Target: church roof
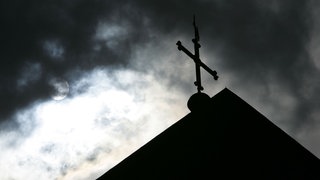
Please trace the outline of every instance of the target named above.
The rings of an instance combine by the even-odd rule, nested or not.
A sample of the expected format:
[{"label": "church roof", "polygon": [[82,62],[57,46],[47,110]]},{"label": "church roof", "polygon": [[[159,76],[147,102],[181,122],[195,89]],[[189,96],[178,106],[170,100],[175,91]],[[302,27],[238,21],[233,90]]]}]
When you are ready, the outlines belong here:
[{"label": "church roof", "polygon": [[99,180],[128,179],[191,179],[203,177],[207,179],[320,179],[320,160],[307,150],[287,134],[239,97],[228,89],[226,88],[210,99],[210,102],[205,104],[202,111],[191,112],[187,115],[150,141],[100,177]]}]

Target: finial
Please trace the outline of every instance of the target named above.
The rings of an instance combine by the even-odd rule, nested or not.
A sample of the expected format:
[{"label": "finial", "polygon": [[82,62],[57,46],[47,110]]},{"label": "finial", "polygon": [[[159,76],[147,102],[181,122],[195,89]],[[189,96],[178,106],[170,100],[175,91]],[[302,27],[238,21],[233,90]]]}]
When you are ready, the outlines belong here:
[{"label": "finial", "polygon": [[217,72],[212,70],[200,60],[200,56],[199,49],[201,46],[199,43],[200,39],[198,28],[196,24],[195,15],[193,17],[194,35],[195,36],[192,40],[192,41],[194,44],[194,54],[193,54],[183,46],[181,42],[179,41],[175,44],[178,46],[178,50],[181,51],[182,51],[190,57],[195,62],[196,76],[196,80],[194,83],[196,87],[197,85],[197,92],[199,93],[204,90],[204,89],[201,84],[201,78],[200,67],[201,67],[207,71],[208,73],[212,75],[215,80],[218,80],[218,77]]}]

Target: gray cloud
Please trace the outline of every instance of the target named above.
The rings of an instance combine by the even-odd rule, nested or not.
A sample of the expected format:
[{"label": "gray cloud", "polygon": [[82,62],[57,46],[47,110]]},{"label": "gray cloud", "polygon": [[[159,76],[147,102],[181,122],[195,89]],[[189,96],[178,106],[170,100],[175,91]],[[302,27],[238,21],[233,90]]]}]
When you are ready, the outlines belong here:
[{"label": "gray cloud", "polygon": [[[229,87],[273,121],[296,137],[305,141],[311,148],[318,149],[315,140],[319,137],[317,128],[319,121],[320,97],[317,93],[320,89],[318,54],[319,26],[317,11],[320,6],[314,1],[282,1],[274,0],[266,2],[249,0],[239,2],[235,0],[227,1],[218,0],[208,1],[183,1],[179,0],[154,2],[141,0],[135,1],[85,1],[44,1],[30,0],[1,2],[0,8],[2,29],[0,46],[3,52],[0,56],[0,123],[1,135],[12,133],[3,146],[15,147],[34,135],[41,127],[30,113],[35,106],[45,104],[50,97],[50,79],[55,78],[65,79],[70,85],[70,93],[68,97],[73,100],[85,96],[92,96],[111,89],[134,94],[134,102],[142,102],[141,108],[145,108],[144,112],[158,112],[158,110],[142,104],[146,103],[168,112],[173,104],[178,104],[178,97],[185,101],[195,90],[194,84],[194,66],[191,60],[176,48],[175,42],[180,39],[188,48],[192,49],[192,15],[196,13],[202,46],[200,54],[204,62],[220,73],[220,80],[216,82],[203,72],[204,88],[210,96],[225,86]],[[83,161],[73,165],[68,159],[47,167],[50,172],[55,172],[57,166],[61,167],[62,177],[67,178],[82,166],[99,163],[102,155],[116,153],[111,147],[99,146],[88,151],[81,157]],[[122,140],[127,140],[140,130],[135,123],[116,126],[119,116],[103,105],[105,109],[97,112],[98,117],[91,119],[100,131],[113,126]],[[40,153],[48,155],[60,152],[58,142],[47,142],[38,148]],[[144,115],[138,125],[144,128],[153,126],[147,121],[150,116]],[[131,110],[123,108],[120,114],[125,114]],[[13,134],[17,135],[23,138],[16,138]],[[306,133],[307,129],[313,132]],[[162,119],[164,115],[159,112]]]},{"label": "gray cloud", "polygon": [[[264,93],[258,92],[254,92],[260,99],[264,103],[280,107],[281,97],[271,97],[279,95],[276,91],[286,92],[284,94],[290,95],[297,103],[287,120],[281,119],[273,115],[275,121],[290,121],[286,124],[291,128],[298,129],[303,126],[303,124],[315,121],[316,119],[309,118],[309,114],[319,110],[319,97],[316,92],[319,92],[319,82],[318,78],[320,74],[309,54],[308,47],[311,39],[313,38],[311,32],[314,25],[314,16],[312,16],[312,8],[309,1],[297,1],[293,2],[283,1],[274,1],[266,3],[258,1],[214,1],[197,3],[192,1],[184,2],[180,1],[160,2],[154,3],[141,1],[141,6],[148,16],[153,27],[165,33],[179,31],[183,34],[187,33],[192,37],[191,21],[192,13],[198,14],[198,22],[202,37],[201,41],[206,49],[206,53],[212,57],[218,57],[219,61],[215,62],[209,59],[208,64],[213,67],[218,64],[222,73],[227,72],[232,78],[228,84],[236,89],[238,89],[248,95],[250,93],[245,93],[246,89],[255,89],[261,86]],[[283,113],[285,113],[286,107],[282,107]],[[274,89],[273,86],[278,86],[278,89]],[[281,113],[277,110],[277,114]]]},{"label": "gray cloud", "polygon": [[[218,1],[175,1],[165,2],[135,1],[138,7],[150,21],[151,32],[155,32],[166,35],[167,39],[175,42],[182,39],[183,43],[190,46],[190,41],[193,35],[191,23],[193,13],[196,14],[200,32],[202,48],[200,53],[207,64],[211,67],[217,69],[221,76],[220,80],[226,83],[222,86],[228,86],[291,135],[302,142],[309,138],[316,139],[315,135],[309,136],[304,132],[310,130],[310,126],[318,127],[319,120],[320,98],[318,94],[320,90],[320,78],[318,48],[318,33],[319,25],[317,13],[320,5],[314,1],[271,1],[267,3],[260,1]],[[189,69],[183,72],[178,71],[182,65],[170,64],[177,68],[175,72],[168,69],[163,73],[163,77],[169,77],[171,81],[170,87],[176,85],[186,89],[190,88],[187,83],[192,84],[192,79],[183,79],[190,74]],[[205,85],[211,88],[215,82],[204,77]],[[313,148],[309,145],[314,153],[318,154],[317,145]],[[178,60],[187,61],[187,57],[181,56]],[[313,134],[318,134],[316,128],[312,128]],[[302,137],[297,134],[304,134],[309,137]],[[219,88],[222,84],[216,83]],[[184,93],[190,93],[187,89]],[[180,74],[175,77],[175,73]]]},{"label": "gray cloud", "polygon": [[[1,10],[1,21],[3,25],[1,36],[1,48],[2,50],[0,67],[1,97],[0,107],[1,111],[0,116],[1,121],[10,117],[18,109],[29,105],[36,100],[49,98],[48,92],[50,88],[48,82],[53,77],[63,78],[67,80],[71,79],[75,76],[74,71],[82,72],[93,69],[98,66],[112,66],[117,67],[126,65],[133,45],[140,42],[145,38],[143,28],[143,23],[139,17],[138,12],[131,9],[131,3],[99,1],[42,1],[33,0],[29,1],[13,1],[2,3]],[[120,35],[116,25],[120,25],[124,32]],[[101,34],[100,30],[109,29],[109,36],[107,31]],[[119,34],[110,34],[111,29]],[[16,84],[17,78],[19,82]]]},{"label": "gray cloud", "polygon": [[[79,91],[72,91],[72,96],[61,101],[46,100],[35,103],[31,106],[19,111],[14,117],[15,122],[19,123],[20,131],[1,131],[0,136],[0,146],[2,150],[1,158],[3,163],[0,167],[1,171],[9,172],[1,176],[4,178],[13,178],[18,179],[40,177],[44,179],[82,179],[88,175],[97,177],[98,172],[103,167],[108,169],[131,152],[170,124],[174,122],[186,113],[186,107],[176,105],[182,103],[181,93],[174,91],[166,92],[163,86],[152,75],[131,70],[125,69],[113,70],[105,68],[97,68],[89,72],[85,73],[69,86],[73,89],[82,88],[84,83],[87,87]],[[178,107],[173,109],[169,106],[166,98],[171,92],[178,95],[170,98],[172,106]],[[33,174],[28,174],[31,170]]]}]

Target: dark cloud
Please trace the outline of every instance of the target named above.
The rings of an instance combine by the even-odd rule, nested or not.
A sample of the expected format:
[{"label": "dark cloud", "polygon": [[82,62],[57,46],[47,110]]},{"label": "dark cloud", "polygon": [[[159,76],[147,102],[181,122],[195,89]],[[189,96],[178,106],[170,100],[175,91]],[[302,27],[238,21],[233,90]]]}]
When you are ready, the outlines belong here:
[{"label": "dark cloud", "polygon": [[[48,98],[49,87],[48,83],[49,79],[56,76],[69,80],[77,77],[83,72],[99,66],[121,67],[128,68],[131,55],[137,45],[148,43],[152,40],[161,41],[161,37],[169,37],[175,47],[176,35],[192,37],[191,16],[196,13],[203,47],[200,51],[207,51],[209,55],[220,57],[219,62],[209,59],[207,62],[210,67],[217,67],[218,72],[229,74],[230,80],[228,84],[236,89],[257,89],[261,86],[263,91],[254,95],[264,95],[259,99],[276,107],[280,103],[273,100],[274,91],[273,86],[279,86],[281,91],[293,97],[297,103],[290,122],[293,127],[298,127],[305,122],[317,120],[308,115],[318,110],[320,106],[320,98],[316,93],[320,90],[318,77],[319,73],[309,56],[307,47],[311,37],[310,33],[313,26],[313,18],[309,1],[280,1],[274,0],[266,2],[250,0],[242,1],[233,0],[229,1],[216,0],[212,1],[184,1],[180,0],[168,1],[102,1],[98,0],[88,1],[84,0],[78,1],[39,1],[35,0],[21,1],[16,1],[1,2],[1,19],[2,29],[0,46],[2,50],[0,66],[0,100],[0,120],[5,119],[16,110],[29,104],[36,100]],[[179,76],[170,76],[172,83],[179,82],[184,87],[184,82],[180,82]]]},{"label": "dark cloud", "polygon": [[[308,114],[314,111],[314,107],[318,108],[319,97],[315,93],[311,95],[314,99],[306,99],[305,96],[309,92],[302,90],[306,86],[315,90],[319,90],[318,81],[314,79],[320,75],[318,71],[309,57],[307,48],[310,37],[310,27],[312,20],[309,5],[307,1],[297,1],[288,3],[284,1],[275,1],[274,7],[255,1],[246,1],[246,3],[234,3],[230,6],[226,5],[225,9],[218,9],[216,15],[212,20],[215,24],[210,32],[217,35],[218,43],[224,44],[224,48],[219,52],[224,62],[223,66],[237,77],[238,85],[241,89],[252,88],[256,86],[263,86],[266,92],[261,99],[267,99],[274,95],[270,86],[275,84],[280,86],[280,88],[290,94],[296,99],[298,103],[289,121],[292,127],[297,128],[309,121]],[[272,105],[277,106],[282,97],[278,97],[279,101],[272,102]],[[310,80],[314,81],[308,85],[304,83]],[[219,44],[214,44],[213,48],[215,47],[219,48]],[[287,113],[283,110],[282,113]]]},{"label": "dark cloud", "polygon": [[226,2],[222,1],[206,1],[202,2],[194,1],[173,1],[167,2],[163,1],[155,3],[153,2],[143,2],[139,5],[151,20],[152,24],[162,31],[175,31],[177,28],[181,33],[192,32],[191,22],[192,14],[196,13],[198,17],[200,32],[204,41],[208,44],[213,51],[217,51],[223,58],[223,62],[225,67],[249,78],[253,72],[256,74],[260,72],[259,77],[263,79],[266,71],[286,75],[285,78],[297,76],[300,77],[295,71],[301,60],[307,63],[306,72],[312,67],[307,56],[305,46],[308,41],[310,31],[309,26],[310,16],[307,1],[297,1],[290,3],[283,1],[273,1],[272,6],[261,2],[246,0],[248,1],[230,1]]},{"label": "dark cloud", "polygon": [[[140,13],[132,11],[130,3],[124,3],[121,1],[111,2],[95,0],[93,1],[52,1],[48,0],[42,1],[35,0],[21,1],[11,1],[1,2],[1,10],[0,21],[2,25],[2,29],[0,47],[2,51],[0,56],[1,60],[0,65],[0,100],[1,98],[0,107],[1,111],[0,116],[1,121],[7,118],[15,111],[22,107],[26,106],[36,100],[49,98],[48,92],[50,88],[48,81],[53,78],[63,78],[68,80],[72,71],[82,72],[100,66],[125,66],[133,44],[143,40],[143,32],[141,19],[136,17]],[[124,23],[126,28],[135,27],[130,30],[130,36],[120,38],[118,47],[115,50],[107,46],[107,40],[95,38],[97,27],[105,21],[113,21],[116,23]]]},{"label": "dark cloud", "polygon": [[[249,0],[243,1],[217,1],[172,1],[168,2],[162,1],[155,2],[145,1],[138,1],[139,6],[151,20],[152,25],[157,29],[165,33],[181,32],[181,34],[188,34],[192,39],[192,29],[191,22],[193,13],[196,13],[201,36],[201,43],[205,43],[205,48],[212,52],[211,55],[219,57],[220,72],[229,74],[233,77],[229,85],[237,89],[257,89],[262,86],[264,93],[255,93],[256,96],[263,95],[260,99],[265,103],[275,107],[282,102],[280,97],[271,97],[278,93],[273,92],[272,85],[280,86],[280,89],[293,97],[297,102],[295,109],[289,120],[291,128],[298,128],[305,123],[311,122],[317,120],[308,118],[311,113],[319,110],[320,102],[320,97],[316,94],[320,90],[318,77],[320,73],[309,56],[308,47],[308,43],[310,42],[313,23],[312,8],[309,1],[270,1],[266,2]],[[208,64],[213,68],[218,63],[209,60]],[[286,113],[286,109],[282,109],[282,113]],[[274,101],[275,98],[279,98],[279,101]]]},{"label": "dark cloud", "polygon": [[[307,1],[287,1],[271,0],[267,2],[252,0],[239,1],[235,0],[189,0],[154,1],[140,0],[132,1],[120,0],[114,1],[92,0],[13,0],[0,3],[0,20],[1,24],[0,45],[1,50],[0,57],[0,130],[9,129],[18,130],[6,142],[5,146],[14,148],[20,143],[15,136],[27,137],[38,126],[31,116],[34,103],[50,98],[50,80],[57,78],[67,80],[70,85],[71,98],[89,91],[94,84],[101,83],[101,79],[91,77],[87,72],[98,67],[102,72],[106,66],[113,73],[107,73],[99,78],[111,78],[105,83],[118,90],[132,91],[139,102],[158,103],[166,102],[171,108],[177,104],[175,98],[160,96],[174,96],[174,91],[180,97],[191,94],[194,72],[186,71],[184,61],[193,65],[183,54],[176,49],[176,41],[180,39],[187,48],[192,47],[191,40],[193,36],[192,17],[195,13],[200,32],[201,54],[208,66],[218,71],[224,86],[229,86],[256,107],[260,111],[272,107],[269,116],[272,121],[286,121],[287,130],[298,130],[307,125],[311,126],[317,122],[320,106],[320,87],[319,72],[309,54],[309,45],[315,25],[314,7]],[[105,148],[97,147],[85,155],[84,162],[94,164],[103,153],[114,152],[111,146]],[[117,136],[121,134],[123,139],[128,139],[141,130],[126,121],[126,126],[116,128]],[[55,143],[48,142],[41,145],[38,152],[45,156],[52,154],[63,154]],[[69,172],[76,171],[79,166],[67,161],[61,161],[58,170],[62,176],[67,176]],[[152,78],[140,78],[132,75],[116,75],[115,69],[126,69],[126,68],[142,71],[141,76],[151,74]],[[120,120],[114,116],[92,119],[101,128],[105,128]],[[151,97],[141,92],[146,88],[151,88],[156,97],[148,100],[145,96]],[[150,84],[156,80],[161,82],[164,88],[153,88]],[[203,75],[204,87],[217,82],[209,81]],[[150,118],[144,117],[140,124],[150,123]],[[42,165],[49,171],[55,171],[54,167]],[[184,58],[178,60],[172,54],[172,48],[178,57]],[[29,114],[24,113],[23,109],[29,107]],[[113,113],[104,106],[104,112]],[[156,111],[147,107],[145,111]],[[167,105],[161,105],[162,109],[166,109]],[[163,97],[167,99],[156,102]],[[124,114],[130,110],[123,109]],[[92,74],[99,77],[99,73]],[[151,51],[145,54],[146,49]],[[181,89],[177,92],[174,88]]]}]

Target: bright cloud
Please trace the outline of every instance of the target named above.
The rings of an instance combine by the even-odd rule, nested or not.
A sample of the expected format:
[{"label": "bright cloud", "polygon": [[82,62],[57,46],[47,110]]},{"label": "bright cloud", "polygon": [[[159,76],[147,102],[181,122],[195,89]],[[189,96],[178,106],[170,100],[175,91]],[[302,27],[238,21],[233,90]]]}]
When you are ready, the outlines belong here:
[{"label": "bright cloud", "polygon": [[[71,93],[70,97],[60,101],[47,101],[35,103],[33,106],[21,111],[14,117],[24,131],[4,133],[0,136],[2,151],[0,157],[2,161],[0,169],[5,170],[1,178],[8,179],[78,179],[91,176],[97,177],[107,169],[112,167],[119,161],[167,127],[186,114],[186,108],[176,108],[183,107],[181,100],[186,99],[178,96],[172,97],[165,91],[163,86],[150,75],[128,70],[109,71],[104,69],[95,69],[70,85]],[[175,108],[173,109],[167,106],[167,96]],[[19,142],[13,149],[8,141]],[[24,132],[32,132],[28,137],[22,136]]]}]

